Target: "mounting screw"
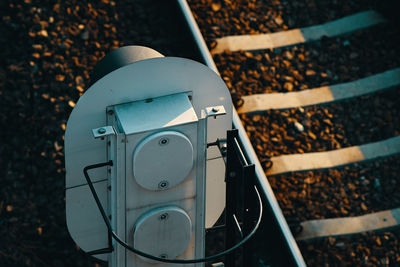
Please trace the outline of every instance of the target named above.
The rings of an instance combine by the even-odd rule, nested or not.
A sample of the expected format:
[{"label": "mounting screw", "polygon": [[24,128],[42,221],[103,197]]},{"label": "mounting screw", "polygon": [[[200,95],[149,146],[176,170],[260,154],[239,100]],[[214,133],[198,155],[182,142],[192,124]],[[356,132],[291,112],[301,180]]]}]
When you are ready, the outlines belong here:
[{"label": "mounting screw", "polygon": [[226,155],[227,151],[227,144],[225,143],[220,146],[220,150],[222,155]]},{"label": "mounting screw", "polygon": [[220,110],[217,108],[213,107],[212,110],[214,112],[218,112]]},{"label": "mounting screw", "polygon": [[168,217],[169,216],[168,213],[164,213],[160,215],[159,219],[162,220],[166,220]]},{"label": "mounting screw", "polygon": [[165,138],[161,138],[159,141],[159,145],[163,146],[168,144],[169,143],[169,139],[164,137]]},{"label": "mounting screw", "polygon": [[229,173],[229,176],[232,178],[236,176],[236,172],[233,171]]},{"label": "mounting screw", "polygon": [[160,189],[164,189],[168,188],[169,184],[168,181],[164,180],[162,181],[158,184],[158,188]]},{"label": "mounting screw", "polygon": [[106,133],[106,129],[104,128],[99,128],[98,131],[99,134],[105,134]]}]

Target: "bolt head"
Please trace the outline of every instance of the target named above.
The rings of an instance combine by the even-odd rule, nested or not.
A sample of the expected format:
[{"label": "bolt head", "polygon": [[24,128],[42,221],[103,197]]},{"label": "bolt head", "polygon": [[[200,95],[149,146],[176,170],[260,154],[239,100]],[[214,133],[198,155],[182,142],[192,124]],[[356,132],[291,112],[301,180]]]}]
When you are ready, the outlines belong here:
[{"label": "bolt head", "polygon": [[161,181],[158,185],[159,190],[160,189],[164,189],[168,188],[169,184],[169,182],[165,180]]},{"label": "bolt head", "polygon": [[99,128],[98,131],[99,134],[103,134],[106,133],[106,129],[104,128]]},{"label": "bolt head", "polygon": [[215,108],[212,108],[213,113],[214,112],[218,112],[219,110],[220,109],[213,107]]},{"label": "bolt head", "polygon": [[169,143],[169,139],[164,137],[159,140],[159,145],[162,146],[167,145]]},{"label": "bolt head", "polygon": [[164,213],[162,214],[161,214],[159,218],[160,220],[164,220],[168,219],[168,215],[169,217],[168,213]]}]

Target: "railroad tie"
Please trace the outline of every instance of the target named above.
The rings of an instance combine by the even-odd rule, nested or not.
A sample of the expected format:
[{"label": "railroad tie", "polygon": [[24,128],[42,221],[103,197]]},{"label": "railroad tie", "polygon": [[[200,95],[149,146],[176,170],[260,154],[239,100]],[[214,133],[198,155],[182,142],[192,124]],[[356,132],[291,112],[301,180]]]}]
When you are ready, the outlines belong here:
[{"label": "railroad tie", "polygon": [[386,157],[400,153],[400,136],[396,136],[382,141],[356,146],[323,152],[318,152],[299,154],[295,154],[272,157],[271,160],[273,164],[271,168],[265,173],[268,175],[274,175],[292,172],[331,168],[345,165],[353,163],[376,159],[382,157]]},{"label": "railroad tie", "polygon": [[243,101],[243,105],[238,108],[238,113],[254,113],[266,111],[270,109],[284,109],[302,107],[328,103],[356,97],[376,92],[377,91],[394,87],[400,85],[400,68],[397,68],[354,81],[330,86],[327,86],[311,89],[296,92],[280,93],[257,94],[245,96],[242,97]]},{"label": "railroad tie", "polygon": [[326,23],[303,28],[294,29],[280,32],[264,34],[248,35],[228,36],[216,39],[217,45],[211,52],[214,54],[222,53],[226,50],[233,51],[231,52],[242,50],[253,50],[272,49],[282,47],[295,45],[307,42],[316,41],[320,39],[324,36],[328,37],[332,37],[341,35],[376,25],[386,21],[380,14],[372,10],[365,11]]},{"label": "railroad tie", "polygon": [[382,230],[400,226],[400,207],[395,209],[382,211],[354,217],[336,218],[305,221],[301,223],[302,228],[302,232],[296,236],[296,240],[303,240],[333,236],[350,235],[368,231]]}]

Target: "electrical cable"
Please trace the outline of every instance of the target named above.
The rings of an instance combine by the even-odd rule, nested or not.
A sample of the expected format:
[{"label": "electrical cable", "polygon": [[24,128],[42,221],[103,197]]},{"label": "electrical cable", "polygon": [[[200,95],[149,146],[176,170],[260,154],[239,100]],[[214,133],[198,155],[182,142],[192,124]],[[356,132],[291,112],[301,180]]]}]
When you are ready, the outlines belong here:
[{"label": "electrical cable", "polygon": [[143,257],[157,261],[168,263],[187,264],[203,262],[210,261],[219,258],[228,254],[240,247],[250,239],[255,233],[259,227],[262,218],[263,210],[262,202],[261,197],[255,185],[254,187],[255,191],[258,197],[259,207],[259,216],[257,221],[251,232],[244,238],[238,243],[234,246],[224,251],[214,255],[206,257],[186,260],[174,259],[168,259],[154,256],[146,253],[142,251],[136,249],[128,244],[124,241],[115,233],[113,229],[110,221],[102,205],[96,192],[92,182],[88,174],[88,170],[102,167],[107,166],[113,166],[113,163],[110,159],[110,161],[103,163],[96,164],[87,166],[83,169],[83,172],[89,187],[102,216],[108,230],[111,234],[114,239],[122,246],[132,252]]}]

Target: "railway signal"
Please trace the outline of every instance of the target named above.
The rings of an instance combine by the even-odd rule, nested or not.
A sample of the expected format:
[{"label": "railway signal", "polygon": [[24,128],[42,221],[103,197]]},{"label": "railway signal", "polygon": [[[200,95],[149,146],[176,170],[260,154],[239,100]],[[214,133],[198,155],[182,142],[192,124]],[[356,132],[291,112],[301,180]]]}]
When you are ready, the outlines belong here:
[{"label": "railway signal", "polygon": [[127,46],[112,52],[99,62],[95,71],[93,84],[79,100],[68,121],[65,138],[66,180],[66,201],[67,223],[71,235],[77,244],[86,252],[108,262],[110,266],[151,266],[162,261],[166,264],[190,263],[194,266],[204,266],[205,228],[213,225],[221,214],[225,204],[225,163],[220,151],[221,140],[226,140],[226,133],[232,126],[232,105],[229,92],[221,78],[206,66],[187,59],[164,57],[152,49],[136,46]]}]

